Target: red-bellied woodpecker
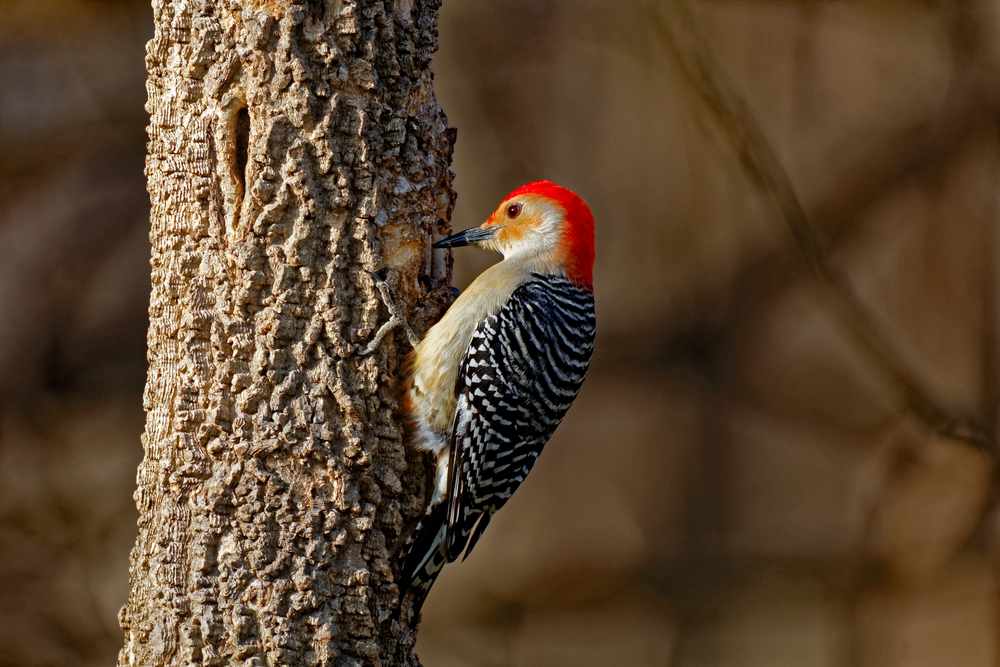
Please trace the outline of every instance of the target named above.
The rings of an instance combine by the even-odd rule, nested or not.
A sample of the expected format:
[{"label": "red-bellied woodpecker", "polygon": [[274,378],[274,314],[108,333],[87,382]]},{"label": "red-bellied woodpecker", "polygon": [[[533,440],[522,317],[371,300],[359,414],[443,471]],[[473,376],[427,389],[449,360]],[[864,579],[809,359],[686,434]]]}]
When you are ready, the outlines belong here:
[{"label": "red-bellied woodpecker", "polygon": [[[539,454],[566,413],[584,380],[593,351],[595,324],[592,272],[594,259],[594,221],[588,205],[573,192],[544,180],[514,190],[484,224],[434,243],[436,249],[474,244],[503,253],[505,259],[483,272],[415,346],[405,402],[414,446],[437,456],[435,487],[427,512],[403,547],[399,602],[411,590],[414,618],[443,565],[471,552],[495,512],[501,508],[528,474]],[[404,324],[389,299],[394,318],[374,338],[379,342],[388,327]]]}]

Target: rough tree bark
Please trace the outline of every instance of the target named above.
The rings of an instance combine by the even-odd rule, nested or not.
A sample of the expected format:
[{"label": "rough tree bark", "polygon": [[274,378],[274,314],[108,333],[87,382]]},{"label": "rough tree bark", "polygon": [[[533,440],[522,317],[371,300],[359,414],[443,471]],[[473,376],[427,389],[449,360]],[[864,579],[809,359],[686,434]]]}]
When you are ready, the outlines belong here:
[{"label": "rough tree bark", "polygon": [[363,269],[384,270],[417,330],[428,327],[450,297],[450,268],[442,251],[432,252],[428,241],[447,226],[454,198],[448,166],[455,137],[435,99],[429,63],[436,49],[437,0],[154,0],[155,35],[147,47],[149,134],[147,176],[151,199],[152,281],[143,463],[138,472],[139,535],[131,557],[131,595],[119,618],[126,637],[119,665],[415,665],[414,633],[389,617],[398,593],[391,577],[400,532],[422,509],[426,478],[421,459],[403,449],[398,378],[404,347],[389,340],[375,356],[355,356],[387,314]]}]

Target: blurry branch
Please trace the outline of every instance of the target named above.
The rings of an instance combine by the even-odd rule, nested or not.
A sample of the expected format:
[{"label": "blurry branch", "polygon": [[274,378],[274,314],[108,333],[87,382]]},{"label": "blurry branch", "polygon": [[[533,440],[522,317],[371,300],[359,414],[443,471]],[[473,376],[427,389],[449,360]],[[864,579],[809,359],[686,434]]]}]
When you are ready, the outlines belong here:
[{"label": "blurry branch", "polygon": [[935,401],[875,324],[871,315],[856,295],[847,277],[830,263],[821,240],[809,221],[786,172],[773,148],[742,97],[736,91],[706,45],[684,0],[655,1],[651,9],[651,22],[690,85],[720,126],[749,177],[777,207],[789,228],[796,251],[821,289],[827,293],[839,319],[886,378],[903,396],[908,409],[931,429],[939,434],[993,454],[997,453],[993,431],[983,425],[980,419],[952,413]]},{"label": "blurry branch", "polygon": [[[993,118],[1000,112],[1000,92],[996,83],[997,29],[993,3],[989,0],[959,0],[942,5],[945,32],[955,63],[952,67],[950,87],[957,90],[965,89],[973,92],[964,96],[984,105]],[[996,224],[1000,210],[995,199],[993,208],[994,224],[990,226],[986,257],[986,264],[981,289],[984,318],[982,329],[983,347],[982,382],[984,421],[996,428],[1000,414],[1000,351],[998,347],[998,273],[997,256],[1000,240]],[[954,108],[958,104],[950,104],[941,113],[960,117],[961,111]],[[950,123],[953,127],[965,127],[972,124],[960,118]],[[960,99],[959,95],[951,94],[949,99]]]},{"label": "blurry branch", "polygon": [[987,261],[982,290],[984,310],[983,335],[984,358],[982,368],[982,386],[984,398],[985,413],[984,418],[988,424],[996,424],[1000,418],[1000,350],[998,350],[998,282],[1000,275],[998,268],[997,254],[1000,249],[1000,237],[997,226],[999,211],[995,201],[992,212],[994,224],[989,227]]}]

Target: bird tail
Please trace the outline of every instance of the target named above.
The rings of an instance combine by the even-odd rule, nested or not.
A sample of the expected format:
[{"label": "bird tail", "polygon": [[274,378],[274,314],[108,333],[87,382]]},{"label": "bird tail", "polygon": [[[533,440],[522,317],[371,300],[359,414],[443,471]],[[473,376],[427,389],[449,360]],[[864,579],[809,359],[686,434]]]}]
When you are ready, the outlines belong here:
[{"label": "bird tail", "polygon": [[469,539],[462,558],[462,562],[469,556],[488,525],[492,516],[492,512],[483,512],[480,516],[475,526]]},{"label": "bird tail", "polygon": [[396,611],[397,616],[400,612],[406,595],[411,594],[412,618],[417,617],[425,599],[442,568],[447,562],[447,503],[439,503],[430,507],[404,545],[401,551],[403,564],[398,584],[400,604]]}]

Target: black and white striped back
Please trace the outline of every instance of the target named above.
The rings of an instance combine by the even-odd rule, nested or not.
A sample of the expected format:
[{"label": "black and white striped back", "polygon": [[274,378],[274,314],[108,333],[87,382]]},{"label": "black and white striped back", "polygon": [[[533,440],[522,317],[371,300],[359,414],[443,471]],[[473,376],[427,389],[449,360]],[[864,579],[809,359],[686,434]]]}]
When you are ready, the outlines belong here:
[{"label": "black and white striped back", "polygon": [[532,279],[516,289],[497,314],[478,324],[456,382],[457,404],[450,448],[449,490],[442,507],[432,507],[405,547],[401,592],[411,585],[422,592],[413,605],[417,609],[441,567],[473,549],[494,512],[501,508],[528,474],[538,456],[574,400],[584,380],[592,355],[595,332],[594,293],[561,277],[533,274]]},{"label": "black and white striped back", "polygon": [[583,382],[592,356],[595,328],[593,291],[579,287],[560,277],[534,275],[532,280],[519,287],[495,316],[488,318],[478,326],[459,375],[458,400],[451,452],[451,485],[448,496],[448,556],[451,561],[473,548],[492,514],[504,505],[529,472],[536,459],[569,408]]}]

